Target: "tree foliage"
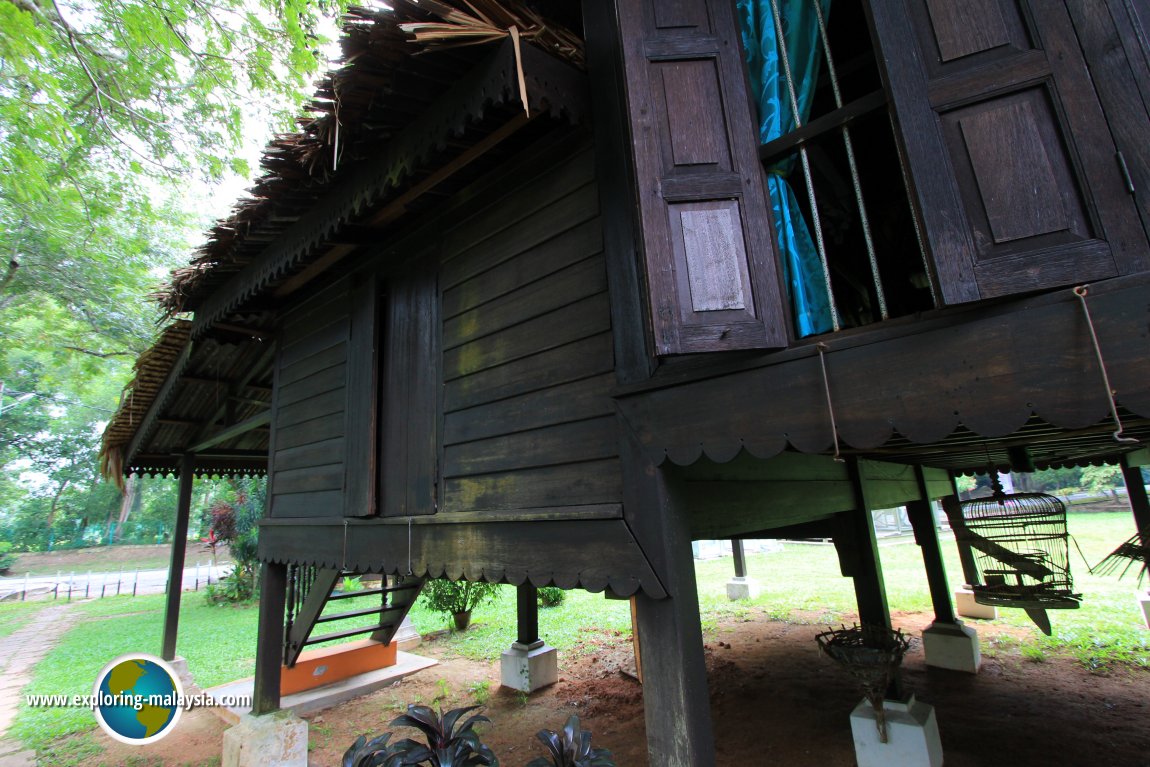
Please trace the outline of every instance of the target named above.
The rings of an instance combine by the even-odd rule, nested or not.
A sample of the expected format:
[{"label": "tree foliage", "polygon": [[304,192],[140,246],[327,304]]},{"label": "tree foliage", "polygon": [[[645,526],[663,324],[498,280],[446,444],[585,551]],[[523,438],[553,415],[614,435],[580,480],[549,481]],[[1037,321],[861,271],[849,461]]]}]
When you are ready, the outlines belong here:
[{"label": "tree foliage", "polygon": [[38,548],[74,530],[119,516],[118,495],[96,475],[96,444],[137,354],[149,346],[159,313],[149,298],[164,272],[185,260],[203,222],[190,182],[250,171],[238,150],[253,127],[261,132],[270,118],[283,127],[305,94],[310,77],[322,63],[322,21],[342,10],[342,0],[0,0],[0,385],[0,526]]}]

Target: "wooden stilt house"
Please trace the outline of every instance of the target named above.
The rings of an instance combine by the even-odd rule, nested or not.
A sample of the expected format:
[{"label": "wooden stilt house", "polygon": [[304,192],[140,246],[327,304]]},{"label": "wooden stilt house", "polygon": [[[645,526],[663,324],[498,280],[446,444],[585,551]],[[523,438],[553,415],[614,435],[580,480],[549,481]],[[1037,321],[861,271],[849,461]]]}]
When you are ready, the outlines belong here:
[{"label": "wooden stilt house", "polygon": [[[869,510],[909,503],[941,621],[954,621],[927,503],[955,505],[954,473],[1119,460],[1133,479],[1150,433],[1150,76],[1145,8],[1122,0],[978,0],[627,0],[503,3],[517,18],[491,16],[492,42],[463,48],[414,43],[400,24],[439,20],[428,5],[398,1],[394,11],[352,11],[344,38],[346,64],[323,82],[302,132],[273,142],[264,161],[266,174],[171,287],[166,306],[179,320],[148,355],[104,442],[111,471],[180,474],[184,530],[193,473],[268,472],[270,502],[259,540],[264,564],[256,711],[278,707],[280,663],[297,657],[339,572],[385,572],[406,596],[386,595],[374,630],[385,641],[423,579],[445,575],[535,587],[548,584],[635,597],[652,765],[711,765],[714,760],[690,541],[703,538],[833,537],[865,623],[890,625]],[[1150,530],[1144,492],[1135,510]]]}]

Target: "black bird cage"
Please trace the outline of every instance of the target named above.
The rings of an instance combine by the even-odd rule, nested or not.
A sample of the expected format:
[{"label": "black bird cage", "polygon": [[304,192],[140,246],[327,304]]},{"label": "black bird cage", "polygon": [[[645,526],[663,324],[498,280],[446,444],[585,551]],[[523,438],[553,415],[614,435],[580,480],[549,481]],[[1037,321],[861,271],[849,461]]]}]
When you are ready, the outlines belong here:
[{"label": "black bird cage", "polygon": [[1039,493],[1004,493],[995,475],[992,480],[995,490],[993,496],[961,502],[965,530],[956,530],[956,537],[974,550],[981,583],[971,585],[976,601],[981,604],[1034,610],[1079,608],[1082,595],[1073,593],[1073,585],[1069,567],[1069,540],[1065,505],[1056,497]]}]

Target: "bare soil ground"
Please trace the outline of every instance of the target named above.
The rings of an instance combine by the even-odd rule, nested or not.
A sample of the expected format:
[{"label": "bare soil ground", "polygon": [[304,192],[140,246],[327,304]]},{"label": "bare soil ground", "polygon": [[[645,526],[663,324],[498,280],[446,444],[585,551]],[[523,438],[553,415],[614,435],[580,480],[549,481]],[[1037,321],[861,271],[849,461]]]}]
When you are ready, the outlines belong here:
[{"label": "bare soil ground", "polygon": [[[1120,668],[1093,674],[1069,658],[1028,661],[1015,650],[996,650],[977,676],[926,668],[920,648],[905,659],[903,684],[935,707],[948,767],[1099,765],[1137,767],[1150,766],[1150,672]],[[541,728],[559,729],[572,712],[594,733],[594,744],[612,749],[620,767],[648,765],[641,685],[631,676],[634,666],[629,635],[590,631],[580,649],[562,654],[560,683],[529,698],[499,688],[496,665],[446,657],[441,643],[427,642],[417,652],[440,658],[440,665],[381,691],[310,718],[311,763],[320,767],[338,766],[342,753],[359,733],[380,734],[409,701],[429,703],[445,695],[444,708],[474,703],[484,681],[490,690],[483,711],[494,723],[485,727],[484,738],[507,767],[519,767],[543,752],[533,736]],[[776,622],[763,618],[720,624],[705,645],[719,765],[763,764],[849,766],[855,764],[847,717],[862,695],[848,675],[819,654],[813,637],[826,626]],[[99,735],[108,752],[81,765],[217,765],[224,724],[203,709],[185,716],[175,733],[154,745],[140,748],[121,746]],[[928,615],[896,615],[896,623],[916,636],[929,621]],[[992,647],[990,627],[981,628],[984,651]]]},{"label": "bare soil ground", "polygon": [[[27,572],[33,575],[53,575],[58,572],[102,572],[124,570],[165,568],[170,564],[171,544],[153,545],[117,545],[45,552],[31,552],[18,554],[8,576],[22,575]],[[194,566],[198,560],[206,564],[212,560],[212,550],[206,545],[195,540],[187,544],[185,559],[187,566]],[[226,545],[216,546],[216,562],[221,563],[231,561]]]}]

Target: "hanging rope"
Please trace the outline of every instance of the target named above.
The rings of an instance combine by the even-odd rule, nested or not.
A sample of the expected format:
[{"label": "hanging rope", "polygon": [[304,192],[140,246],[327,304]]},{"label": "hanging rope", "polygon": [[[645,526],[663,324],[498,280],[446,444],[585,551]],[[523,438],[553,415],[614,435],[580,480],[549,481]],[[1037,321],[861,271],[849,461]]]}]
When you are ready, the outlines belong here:
[{"label": "hanging rope", "polygon": [[1104,385],[1111,414],[1117,428],[1112,434],[1112,438],[1117,442],[1126,444],[1139,443],[1138,439],[1123,436],[1123,426],[1117,408],[1114,390],[1111,385],[1090,311],[1086,299],[1089,287],[1088,285],[1080,285],[1073,289],[1074,294],[1078,297],[1090,334],[1096,358]]},{"label": "hanging rope", "polygon": [[826,402],[831,423],[834,451],[833,460],[840,463],[846,462],[841,456],[835,414],[830,390],[828,374],[825,359],[825,354],[827,347],[825,343],[820,342],[815,345],[819,354],[822,377]]}]

